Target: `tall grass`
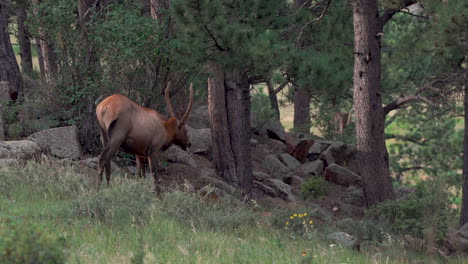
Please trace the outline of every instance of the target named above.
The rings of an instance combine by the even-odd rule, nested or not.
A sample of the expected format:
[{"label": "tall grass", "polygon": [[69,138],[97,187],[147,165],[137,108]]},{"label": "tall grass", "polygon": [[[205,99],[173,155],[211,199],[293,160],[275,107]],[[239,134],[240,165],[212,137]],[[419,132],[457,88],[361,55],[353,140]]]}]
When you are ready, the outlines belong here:
[{"label": "tall grass", "polygon": [[[229,198],[214,202],[195,195],[176,191],[169,191],[160,199],[155,198],[151,190],[152,180],[129,179],[121,175],[114,175],[111,186],[102,188],[99,192],[95,190],[94,182],[78,168],[72,166],[46,165],[29,163],[24,167],[13,167],[0,169],[0,225],[12,221],[39,226],[44,233],[60,234],[67,242],[67,249],[65,249],[66,263],[325,263],[408,263],[431,258],[407,252],[397,243],[384,247],[368,247],[359,252],[346,249],[320,238],[320,231],[314,231],[311,236],[293,236],[273,221],[273,217],[262,216],[263,209],[259,207],[254,208]],[[284,214],[280,211],[273,211],[274,216]],[[453,263],[464,263],[455,259]]]}]

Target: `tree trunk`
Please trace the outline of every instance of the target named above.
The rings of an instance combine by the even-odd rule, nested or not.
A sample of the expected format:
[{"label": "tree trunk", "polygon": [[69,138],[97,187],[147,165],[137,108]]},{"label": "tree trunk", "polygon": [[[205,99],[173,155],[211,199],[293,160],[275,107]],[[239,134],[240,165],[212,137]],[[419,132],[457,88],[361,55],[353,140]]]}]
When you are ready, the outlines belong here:
[{"label": "tree trunk", "polygon": [[308,89],[301,87],[297,86],[295,87],[294,96],[294,131],[301,133],[310,133],[311,123],[310,109],[311,97],[310,92]]},{"label": "tree trunk", "polygon": [[[50,37],[48,33],[41,28],[39,28],[39,45],[41,50],[43,66],[44,75],[46,82],[50,83],[53,82],[58,70],[57,61],[57,57],[54,51],[54,46]],[[43,0],[33,0],[34,5],[40,4]],[[37,17],[37,9],[35,9],[34,12]]]},{"label": "tree trunk", "polygon": [[[80,25],[82,34],[84,47],[83,62],[86,68],[84,72],[85,72],[86,76],[79,81],[85,82],[88,80],[94,80],[96,72],[99,65],[99,61],[96,54],[95,50],[94,43],[90,40],[89,35],[88,23],[90,23],[91,16],[93,15],[93,12],[98,12],[99,4],[100,0],[78,0],[78,11],[79,17],[78,24]],[[76,73],[78,77],[81,73]]]},{"label": "tree trunk", "polygon": [[208,66],[208,71],[214,76],[208,79],[208,103],[213,143],[213,157],[216,168],[220,175],[228,182],[236,185],[240,190],[246,199],[251,198],[253,181],[252,174],[252,167],[250,151],[250,138],[249,134],[250,124],[250,100],[248,79],[245,73],[241,71],[224,71],[218,63],[210,62]]},{"label": "tree trunk", "polygon": [[164,21],[166,13],[165,15],[165,13],[169,11],[170,4],[170,0],[150,0],[150,9],[151,15],[154,19],[158,20],[159,23],[162,23]]},{"label": "tree trunk", "polygon": [[276,117],[279,121],[280,119],[280,115],[279,106],[277,98],[277,94],[276,94],[274,85],[272,80],[270,78],[267,82],[267,87],[270,101],[271,107],[276,113]]},{"label": "tree trunk", "polygon": [[38,56],[38,60],[39,68],[41,79],[45,79],[44,61],[43,59],[41,46],[40,44],[40,40],[38,39],[36,39],[36,48]]},{"label": "tree trunk", "polygon": [[9,20],[8,9],[7,3],[4,1],[0,1],[0,81],[4,81],[9,83],[9,91],[8,91],[10,100],[15,101],[22,95],[23,85],[22,78],[18,64],[10,41],[10,37],[8,29],[8,24]]},{"label": "tree trunk", "polygon": [[25,24],[27,17],[27,13],[25,4],[18,4],[17,13],[18,38],[20,48],[21,66],[23,73],[29,74],[32,73],[33,69],[32,57],[31,48],[30,34],[28,29]]},{"label": "tree trunk", "polygon": [[378,14],[378,6],[376,0],[355,0],[353,4],[354,40],[354,51],[355,55],[354,64],[354,105],[356,124],[356,131],[357,147],[359,155],[359,161],[362,179],[362,183],[367,206],[371,206],[386,200],[394,198],[393,190],[389,171],[388,156],[385,143],[384,126],[384,114],[382,104],[380,81],[381,63],[381,41],[378,33],[382,32]]},{"label": "tree trunk", "polygon": [[[464,93],[464,134],[463,157],[463,179],[464,181],[462,191],[462,204],[460,220],[460,226],[462,226],[468,222],[468,74],[467,67],[465,67],[464,80],[465,81],[463,89]],[[465,58],[465,64],[468,64],[468,54]]]}]

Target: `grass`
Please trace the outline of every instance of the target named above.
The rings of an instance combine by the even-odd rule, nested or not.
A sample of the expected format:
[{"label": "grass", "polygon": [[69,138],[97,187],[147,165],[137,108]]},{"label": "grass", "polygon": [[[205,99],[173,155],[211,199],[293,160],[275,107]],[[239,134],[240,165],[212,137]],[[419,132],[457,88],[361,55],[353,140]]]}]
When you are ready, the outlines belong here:
[{"label": "grass", "polygon": [[[272,211],[275,218],[261,216],[262,207],[254,207],[241,203],[234,199],[223,199],[216,203],[207,201],[194,194],[188,194],[176,191],[167,193],[162,199],[156,199],[151,192],[151,180],[141,180],[129,179],[123,175],[114,175],[112,186],[97,192],[94,187],[94,183],[88,176],[82,175],[80,168],[46,164],[29,163],[24,167],[0,168],[0,223],[12,220],[40,225],[44,232],[58,233],[68,241],[67,263],[132,263],[138,256],[143,257],[144,263],[359,263],[411,263],[429,258],[402,249],[397,242],[389,246],[367,246],[362,253],[337,246],[330,247],[330,242],[321,239],[320,229],[303,236],[294,235],[273,223],[282,222],[282,211]],[[454,263],[464,263],[454,259]]]}]

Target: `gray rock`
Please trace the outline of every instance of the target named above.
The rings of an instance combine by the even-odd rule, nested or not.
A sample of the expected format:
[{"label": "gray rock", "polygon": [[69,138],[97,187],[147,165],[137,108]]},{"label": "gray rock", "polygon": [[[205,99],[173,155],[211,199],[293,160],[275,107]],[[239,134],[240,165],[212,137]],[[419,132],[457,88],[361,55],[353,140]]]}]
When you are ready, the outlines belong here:
[{"label": "gray rock", "polygon": [[198,193],[200,195],[205,198],[209,199],[213,201],[217,201],[221,198],[228,195],[227,194],[226,191],[220,189],[212,186],[205,186],[199,190]]},{"label": "gray rock", "polygon": [[268,178],[269,178],[271,177],[267,174],[262,172],[255,171],[254,170],[253,175],[254,180],[261,182],[262,181]]},{"label": "gray rock", "polygon": [[355,173],[359,173],[359,166],[357,158],[357,150],[355,146],[347,144],[337,141],[333,141],[327,149],[320,154],[319,159],[323,160],[326,166],[335,163],[348,169]]},{"label": "gray rock", "polygon": [[294,158],[294,157],[287,153],[282,153],[278,155],[279,160],[289,168],[289,169],[294,170],[301,166],[300,162]]},{"label": "gray rock", "polygon": [[[79,165],[88,167],[94,169],[98,169],[97,158],[98,157],[91,157],[93,158],[88,158],[83,160],[77,161],[72,162],[72,161],[68,159],[64,159],[62,160],[62,164],[70,166],[70,165],[75,164],[79,164]],[[123,169],[119,166],[113,161],[109,161],[111,162],[111,169],[113,172],[120,173],[131,173],[130,169]],[[135,170],[135,174],[136,173],[136,169],[134,166]]]},{"label": "gray rock", "polygon": [[331,213],[325,209],[324,209],[320,206],[316,204],[308,202],[306,202],[307,208],[313,209],[312,210],[310,214],[312,216],[325,221],[334,220],[335,218],[332,213]]},{"label": "gray rock", "polygon": [[314,161],[303,164],[301,169],[304,174],[309,176],[313,175],[314,176],[319,176],[323,174],[324,165],[322,160],[316,160]]},{"label": "gray rock", "polygon": [[262,182],[262,184],[263,184],[269,187],[270,187],[276,191],[278,197],[282,198],[282,199],[287,201],[291,201],[291,202],[296,200],[291,190],[291,186],[288,185],[282,181],[277,179],[267,179]]},{"label": "gray rock", "polygon": [[283,164],[275,155],[267,155],[264,160],[262,164],[263,168],[267,170],[268,174],[272,176],[274,178],[282,180],[286,178],[291,178],[293,175],[290,169]]},{"label": "gray rock", "polygon": [[352,204],[359,206],[363,206],[364,204],[364,197],[363,190],[360,188],[353,186],[349,186],[346,191],[343,197],[343,201],[347,203]]},{"label": "gray rock", "polygon": [[358,175],[345,168],[333,163],[326,168],[324,174],[325,178],[334,183],[337,184],[345,186],[354,185],[360,185],[360,183],[361,177]]},{"label": "gray rock", "polygon": [[207,105],[203,105],[192,109],[192,110],[187,120],[187,125],[195,129],[199,129],[210,128],[210,120],[208,112],[208,107]]},{"label": "gray rock", "polygon": [[200,173],[199,179],[201,183],[207,185],[211,185],[224,191],[230,194],[236,193],[236,189],[224,181],[220,179],[216,176],[216,172],[214,169],[208,168],[202,168],[201,172]]},{"label": "gray rock", "polygon": [[79,159],[82,153],[81,148],[78,137],[78,129],[74,126],[63,127],[53,128],[37,132],[29,136],[28,139],[36,142],[40,147],[42,152],[48,154],[61,158]]},{"label": "gray rock", "polygon": [[196,168],[198,167],[197,164],[193,158],[188,152],[183,150],[179,147],[174,145],[165,151],[165,155],[167,159],[169,162],[178,163],[184,164],[191,167]]},{"label": "gray rock", "polygon": [[39,160],[41,152],[40,148],[38,144],[32,141],[28,140],[19,140],[17,141],[0,141],[0,166],[5,166],[17,164],[19,162],[24,162],[28,160]]},{"label": "gray rock", "polygon": [[283,127],[281,123],[278,119],[274,118],[272,118],[260,128],[258,128],[259,133],[261,136],[285,142],[286,138],[286,134]]},{"label": "gray rock", "polygon": [[457,234],[466,239],[468,239],[468,223],[464,224],[457,232]]},{"label": "gray rock", "polygon": [[199,129],[195,129],[188,126],[186,126],[189,139],[191,143],[191,147],[189,149],[190,152],[196,154],[211,154],[212,152],[212,138],[211,131],[209,128]]},{"label": "gray rock", "polygon": [[344,247],[349,248],[354,248],[358,245],[359,241],[357,238],[344,232],[335,232],[333,233],[328,235],[327,238],[336,242]]},{"label": "gray rock", "polygon": [[278,197],[278,192],[273,188],[261,182],[254,180],[254,183],[263,193],[272,197]]},{"label": "gray rock", "polygon": [[320,154],[328,148],[331,144],[331,142],[327,141],[316,140],[309,150],[309,154]]}]

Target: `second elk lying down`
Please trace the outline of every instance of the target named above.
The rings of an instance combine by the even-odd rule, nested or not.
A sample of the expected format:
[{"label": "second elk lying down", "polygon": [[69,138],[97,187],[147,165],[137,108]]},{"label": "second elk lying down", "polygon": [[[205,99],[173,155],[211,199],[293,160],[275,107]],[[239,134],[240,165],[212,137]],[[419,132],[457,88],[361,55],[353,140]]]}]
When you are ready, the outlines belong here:
[{"label": "second elk lying down", "polygon": [[98,189],[102,181],[102,175],[105,167],[106,173],[106,178],[108,185],[110,181],[111,167],[110,159],[119,149],[136,156],[138,172],[140,178],[144,175],[143,168],[143,159],[148,158],[151,174],[154,176],[155,192],[159,193],[160,191],[158,186],[159,180],[156,174],[157,156],[161,150],[167,150],[173,143],[185,150],[190,147],[190,143],[185,125],[193,103],[193,85],[190,83],[190,97],[188,106],[181,120],[178,120],[175,114],[169,97],[170,81],[165,88],[165,99],[171,118],[167,118],[158,112],[141,106],[127,97],[119,94],[112,95],[103,100],[96,108],[96,113],[100,128],[103,146],[103,150],[98,158]]}]

